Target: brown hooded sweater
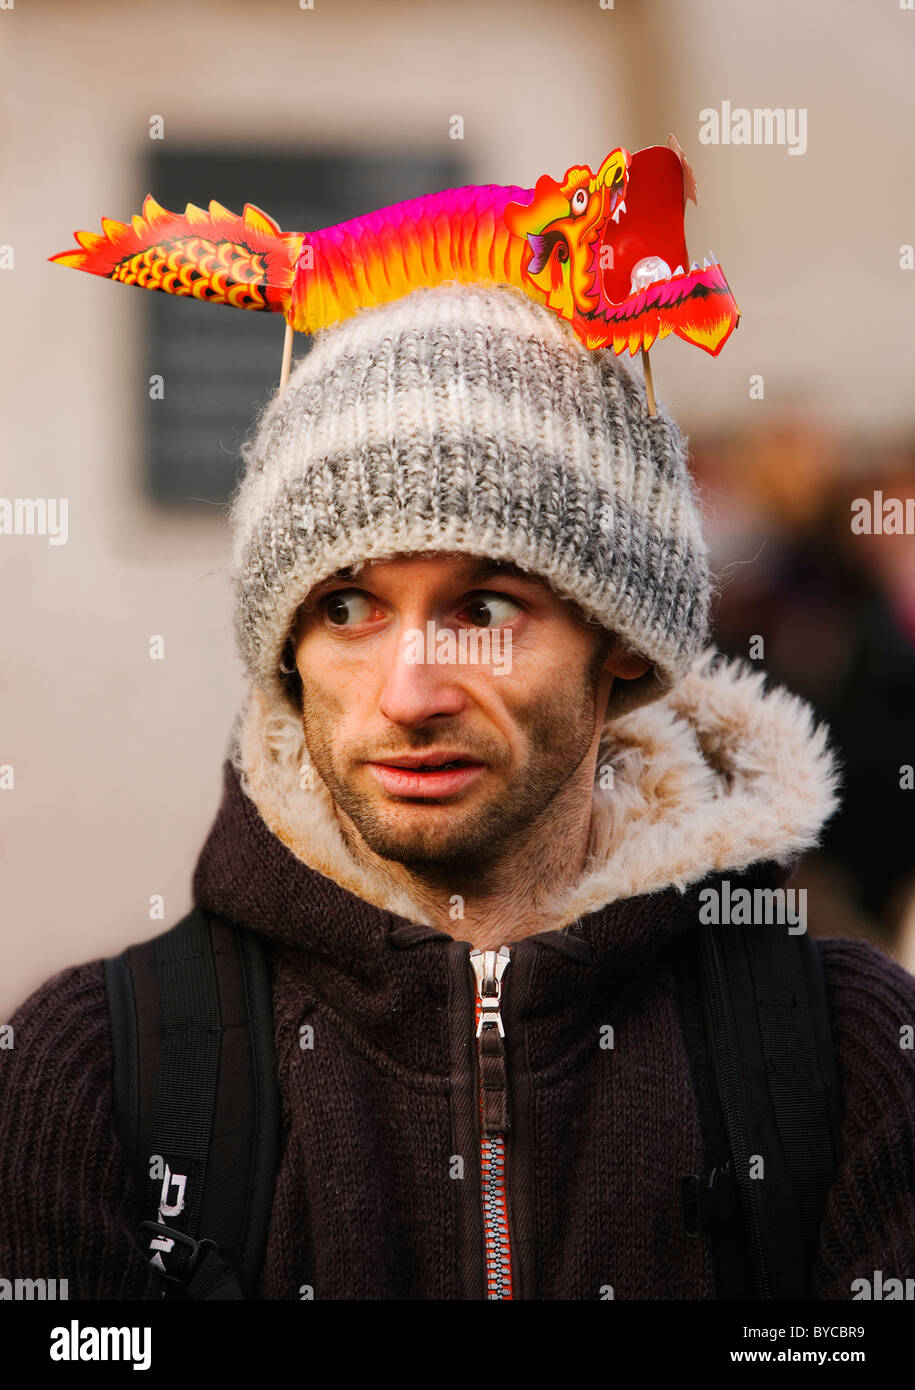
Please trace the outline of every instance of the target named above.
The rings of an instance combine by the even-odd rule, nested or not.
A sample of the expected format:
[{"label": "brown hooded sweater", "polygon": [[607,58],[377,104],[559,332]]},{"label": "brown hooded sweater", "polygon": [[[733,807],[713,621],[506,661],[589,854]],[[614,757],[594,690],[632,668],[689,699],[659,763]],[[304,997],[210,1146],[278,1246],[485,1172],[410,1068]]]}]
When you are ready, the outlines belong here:
[{"label": "brown hooded sweater", "polygon": [[[481,1149],[474,982],[467,944],[427,925],[417,904],[367,875],[348,854],[324,788],[308,791],[308,759],[297,719],[253,695],[237,726],[222,804],[193,876],[196,903],[261,932],[270,952],[282,1121],[281,1157],[259,1298],[297,1300],[308,1286],[318,1299],[485,1299],[494,1290],[522,1299],[634,1299],[711,1299],[716,1291],[708,1244],[684,1234],[679,1202],[679,1175],[708,1169],[671,960],[672,943],[696,928],[702,887],[786,885],[796,856],[812,845],[838,801],[836,756],[805,703],[746,667],[705,654],[668,697],[606,724],[598,763],[590,856],[581,880],[557,908],[557,928],[512,944],[502,992],[505,1058],[504,1190]],[[157,1298],[160,1290],[135,1235],[134,1186],[114,1131],[111,1041],[101,960],[54,975],[13,1016],[15,1048],[0,1054],[0,1278],[68,1278],[70,1298]],[[854,1278],[915,1274],[915,1061],[900,1039],[915,1019],[915,979],[865,943],[819,940],[826,971],[844,1102],[841,1165],[822,1222],[814,1285],[817,1298],[849,1299]],[[484,1184],[493,1232],[503,1229],[510,1264],[500,1272],[483,1244]],[[313,1047],[299,1046],[304,1023],[313,1027]],[[614,1046],[600,1046],[610,1024]]]}]

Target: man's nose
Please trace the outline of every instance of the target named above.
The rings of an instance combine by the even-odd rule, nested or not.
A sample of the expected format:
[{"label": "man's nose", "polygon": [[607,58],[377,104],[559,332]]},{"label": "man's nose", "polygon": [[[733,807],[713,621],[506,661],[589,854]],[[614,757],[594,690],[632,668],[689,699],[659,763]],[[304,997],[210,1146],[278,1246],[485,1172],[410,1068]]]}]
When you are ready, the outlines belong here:
[{"label": "man's nose", "polygon": [[459,679],[459,665],[444,664],[435,660],[434,630],[430,635],[430,625],[423,624],[421,628],[401,630],[381,659],[384,664],[379,709],[391,722],[406,726],[418,726],[437,717],[452,717],[465,709],[467,697]]}]

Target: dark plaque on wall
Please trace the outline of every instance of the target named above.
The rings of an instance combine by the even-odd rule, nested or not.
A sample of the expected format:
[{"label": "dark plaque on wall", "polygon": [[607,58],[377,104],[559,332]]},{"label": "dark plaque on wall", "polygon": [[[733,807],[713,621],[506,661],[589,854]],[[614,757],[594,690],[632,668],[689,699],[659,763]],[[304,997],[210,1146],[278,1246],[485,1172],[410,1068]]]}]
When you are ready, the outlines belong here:
[{"label": "dark plaque on wall", "polygon": [[[228,502],[241,469],[239,450],[257,412],[279,379],[285,325],[282,315],[238,310],[158,293],[143,295],[147,317],[147,377],[162,377],[161,392],[151,389],[146,410],[145,489],[156,503],[199,508]],[[230,154],[219,151],[185,149],[156,156],[146,163],[144,187],[166,209],[182,212],[189,201],[206,209],[212,198],[237,214],[248,201],[263,209],[286,231],[312,231],[405,199],[466,183],[460,160],[432,155],[358,155],[336,150],[297,156],[282,153]],[[307,335],[295,334],[294,361],[307,352],[311,341]]]}]

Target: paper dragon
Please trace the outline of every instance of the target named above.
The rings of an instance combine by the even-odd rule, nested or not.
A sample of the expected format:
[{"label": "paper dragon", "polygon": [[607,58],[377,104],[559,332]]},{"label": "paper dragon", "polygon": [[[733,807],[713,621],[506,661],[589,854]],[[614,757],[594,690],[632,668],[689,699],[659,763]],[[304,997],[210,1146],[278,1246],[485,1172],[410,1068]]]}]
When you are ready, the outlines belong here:
[{"label": "paper dragon", "polygon": [[466,186],[413,198],[314,232],[284,232],[268,214],[249,202],[240,216],[212,200],[207,211],[188,203],[183,214],[169,212],[148,195],[130,225],[103,217],[102,234],[75,231],[79,247],[50,257],[52,261],[129,284],[249,310],[282,313],[287,324],[280,389],[288,379],[293,332],[313,333],[369,307],[400,298],[411,290],[450,281],[510,284],[567,320],[586,347],[643,353],[649,413],[656,413],[647,350],[672,333],[716,357],[739,321],[740,313],[716,257],[708,255],[701,266],[688,261],[684,230],[686,200],[697,201],[697,184],[682,149],[671,134],[667,146],[652,146],[632,154],[616,147],[594,173],[586,164],[569,168],[561,182],[541,175],[533,189],[501,185]]}]

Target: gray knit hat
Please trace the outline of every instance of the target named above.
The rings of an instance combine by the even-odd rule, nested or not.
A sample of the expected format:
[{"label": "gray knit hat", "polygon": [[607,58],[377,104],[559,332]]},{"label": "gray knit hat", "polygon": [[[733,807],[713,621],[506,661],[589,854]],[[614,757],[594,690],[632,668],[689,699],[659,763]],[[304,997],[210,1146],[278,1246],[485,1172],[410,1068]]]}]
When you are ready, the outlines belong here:
[{"label": "gray knit hat", "polygon": [[679,680],[707,639],[712,584],[701,520],[687,463],[686,441],[662,405],[649,417],[641,376],[609,349],[587,349],[564,320],[511,286],[450,282],[359,313],[317,335],[283,391],[268,404],[242,452],[247,468],[231,509],[237,637],[251,680],[273,696],[286,697],[279,665],[297,608],[315,585],[345,566],[417,552],[446,551],[510,560],[541,579],[653,664],[641,678],[614,681],[609,712],[619,714],[658,698]]}]

